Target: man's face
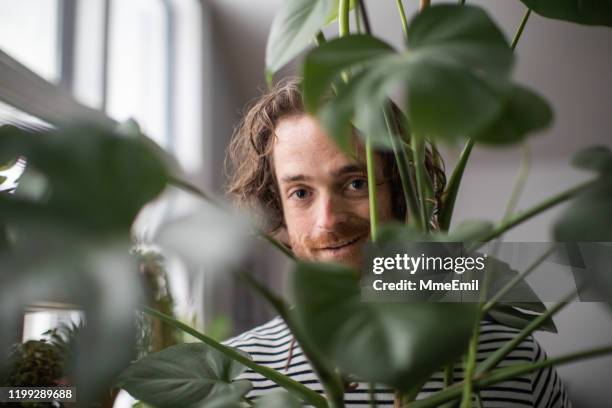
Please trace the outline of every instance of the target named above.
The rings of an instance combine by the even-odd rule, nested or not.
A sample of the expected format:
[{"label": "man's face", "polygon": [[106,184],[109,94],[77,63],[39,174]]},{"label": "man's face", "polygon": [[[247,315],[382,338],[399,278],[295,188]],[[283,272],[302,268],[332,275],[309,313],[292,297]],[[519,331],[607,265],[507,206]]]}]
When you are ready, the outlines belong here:
[{"label": "man's face", "polygon": [[[360,269],[362,247],[370,234],[368,189],[364,147],[359,142],[354,144],[356,154],[354,159],[341,151],[313,117],[304,114],[281,119],[276,128],[276,138],[273,150],[274,171],[278,181],[288,238],[294,254],[301,259],[339,262]],[[378,222],[390,221],[392,217],[389,185],[383,177],[382,164],[377,156],[376,166]]]}]

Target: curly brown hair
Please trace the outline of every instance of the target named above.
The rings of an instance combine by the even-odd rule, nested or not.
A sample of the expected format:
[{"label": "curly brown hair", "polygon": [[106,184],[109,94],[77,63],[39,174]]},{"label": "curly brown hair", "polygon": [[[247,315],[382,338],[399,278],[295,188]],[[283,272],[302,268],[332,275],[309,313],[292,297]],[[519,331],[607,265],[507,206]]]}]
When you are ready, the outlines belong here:
[{"label": "curly brown hair", "polygon": [[[254,212],[259,219],[265,232],[275,234],[284,224],[283,211],[272,160],[272,152],[275,128],[281,119],[305,113],[298,79],[290,78],[277,84],[253,102],[235,130],[226,155],[225,168],[228,179],[226,190],[234,199],[239,206]],[[393,216],[398,220],[406,220],[407,210],[398,168],[393,152],[381,151],[376,153],[382,158],[384,176],[389,181]],[[425,161],[427,171],[432,181],[436,202],[433,219],[430,221],[433,228],[437,229],[437,210],[446,182],[443,160],[435,148],[427,146]],[[400,118],[398,110],[394,107],[395,118]],[[400,119],[396,123],[399,129],[403,129]]]}]

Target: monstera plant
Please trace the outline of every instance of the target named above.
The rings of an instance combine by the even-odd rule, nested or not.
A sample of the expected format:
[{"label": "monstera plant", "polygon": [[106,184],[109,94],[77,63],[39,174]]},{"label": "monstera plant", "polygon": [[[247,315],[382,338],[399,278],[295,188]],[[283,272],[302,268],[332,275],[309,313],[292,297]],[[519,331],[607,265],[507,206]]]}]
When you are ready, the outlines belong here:
[{"label": "monstera plant", "polygon": [[[113,381],[146,404],[162,407],[236,407],[252,403],[244,399],[251,384],[236,377],[248,367],[285,389],[286,393],[261,398],[255,405],[265,407],[298,407],[302,401],[318,408],[343,406],[343,376],[353,375],[367,382],[387,384],[396,390],[397,403],[404,407],[432,407],[455,401],[467,407],[480,389],[549,366],[612,353],[612,346],[579,351],[539,362],[500,368],[498,363],[536,329],[555,330],[551,319],[576,293],[572,293],[547,309],[540,301],[522,305],[538,313],[526,315],[510,305],[498,302],[537,266],[512,275],[505,285],[476,303],[391,303],[362,301],[359,277],[352,269],[336,265],[299,262],[271,238],[226,211],[220,203],[180,177],[176,165],[133,126],[67,126],[60,122],[56,131],[42,135],[10,127],[1,128],[0,163],[24,155],[29,165],[16,196],[0,196],[0,223],[10,228],[6,248],[2,250],[2,325],[7,328],[21,306],[42,297],[59,297],[84,306],[89,317],[76,367],[84,391],[92,396]],[[517,212],[514,208],[525,179],[517,181],[503,219],[497,223],[482,220],[453,226],[452,215],[464,172],[474,145],[514,146],[550,124],[554,117],[547,101],[530,88],[512,81],[513,52],[531,13],[581,24],[612,26],[612,3],[607,0],[522,0],[527,10],[511,43],[483,8],[462,4],[433,5],[421,0],[419,12],[408,22],[401,1],[396,2],[405,37],[405,47],[399,50],[374,35],[362,0],[285,0],[274,21],[267,45],[266,76],[270,82],[275,72],[316,42],[317,46],[307,51],[301,66],[304,106],[317,117],[342,148],[354,132],[366,143],[369,181],[373,181],[373,151],[390,148],[395,153],[410,215],[405,225],[382,226],[377,222],[375,209],[376,183],[369,182],[372,245],[418,241],[487,243],[503,235],[506,231],[563,202],[572,200],[570,209],[554,224],[554,239],[561,241],[612,241],[612,152],[606,147],[592,147],[577,154],[574,164],[594,172],[593,179],[546,199],[534,207]],[[243,280],[272,305],[292,330],[324,387],[324,396],[275,370],[254,363],[247,354],[228,346],[142,303],[127,246],[131,226],[140,209],[172,185],[204,199],[202,223],[179,223],[168,228],[171,237],[183,228],[206,236],[199,246],[175,249],[226,262],[216,246],[227,237],[234,258],[237,244],[248,235],[262,235],[295,262],[290,279],[295,295],[294,305],[245,273]],[[199,339],[201,343],[172,346],[131,363],[134,353],[110,351],[118,339],[130,340],[135,307]],[[447,143],[466,143],[442,196],[437,225],[432,228],[432,182],[425,168],[425,149]],[[486,313],[521,330],[515,339],[478,364],[476,358],[480,321]],[[422,400],[414,401],[420,386],[433,374],[463,357],[465,378]],[[321,29],[337,21],[338,37],[326,39]],[[601,291],[611,294],[610,278],[598,269]],[[362,332],[342,330],[356,320],[364,322]],[[413,342],[392,346],[409,335]],[[8,337],[1,333],[0,346],[7,345]],[[542,263],[550,253],[543,253],[537,262]],[[353,28],[348,16],[356,16]]]}]

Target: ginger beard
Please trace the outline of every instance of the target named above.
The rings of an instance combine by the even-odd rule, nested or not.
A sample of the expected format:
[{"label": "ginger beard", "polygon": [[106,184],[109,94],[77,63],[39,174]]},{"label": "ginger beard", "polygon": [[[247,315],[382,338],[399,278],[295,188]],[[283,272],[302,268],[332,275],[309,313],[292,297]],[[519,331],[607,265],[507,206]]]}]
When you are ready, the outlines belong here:
[{"label": "ginger beard", "polygon": [[313,261],[336,262],[346,264],[359,269],[362,260],[361,255],[362,247],[369,237],[370,229],[370,223],[368,219],[364,219],[357,216],[353,216],[346,221],[338,224],[333,231],[323,231],[301,236],[290,236],[290,244],[294,253],[298,258]]},{"label": "ginger beard", "polygon": [[[293,252],[299,259],[342,263],[359,269],[361,265],[363,244],[369,239],[370,227],[369,201],[364,148],[358,141],[354,141],[356,157],[350,157],[338,148],[321,127],[316,119],[306,114],[298,114],[281,119],[275,129],[275,139],[272,154],[272,163],[281,199],[285,227],[283,233]],[[376,166],[378,222],[390,221],[392,217],[389,185],[384,180],[381,160],[377,157]]]}]

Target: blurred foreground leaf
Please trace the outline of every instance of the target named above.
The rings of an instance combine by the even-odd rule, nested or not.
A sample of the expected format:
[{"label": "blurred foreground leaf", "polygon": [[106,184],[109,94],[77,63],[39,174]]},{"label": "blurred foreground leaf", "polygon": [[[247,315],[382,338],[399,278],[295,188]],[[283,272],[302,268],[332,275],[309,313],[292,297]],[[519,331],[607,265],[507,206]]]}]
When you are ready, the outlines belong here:
[{"label": "blurred foreground leaf", "polygon": [[19,191],[28,186],[20,186],[15,196],[0,195],[0,212],[5,220],[24,219],[31,221],[58,223],[65,227],[75,228],[85,233],[107,233],[128,231],[134,219],[142,207],[154,198],[164,189],[168,176],[167,171],[156,152],[141,139],[121,136],[99,126],[84,124],[46,133],[33,133],[10,126],[0,126],[0,160],[21,155],[25,156],[28,161],[28,169],[33,169],[45,179],[47,187],[46,194],[41,201],[19,196]]},{"label": "blurred foreground leaf", "polygon": [[[6,252],[0,254],[0,327],[0,350],[5,351],[13,339],[9,336],[16,328],[16,324],[25,307],[48,302],[60,303],[85,312],[86,324],[73,341],[75,345],[67,375],[71,384],[79,389],[79,401],[84,404],[96,401],[103,392],[107,392],[113,379],[135,356],[134,308],[142,299],[136,267],[128,252],[131,243],[115,239],[89,240],[79,235],[72,235],[58,229],[48,229],[19,226],[13,229],[17,238],[10,253]],[[6,369],[4,360],[0,359],[0,372]]]}]

